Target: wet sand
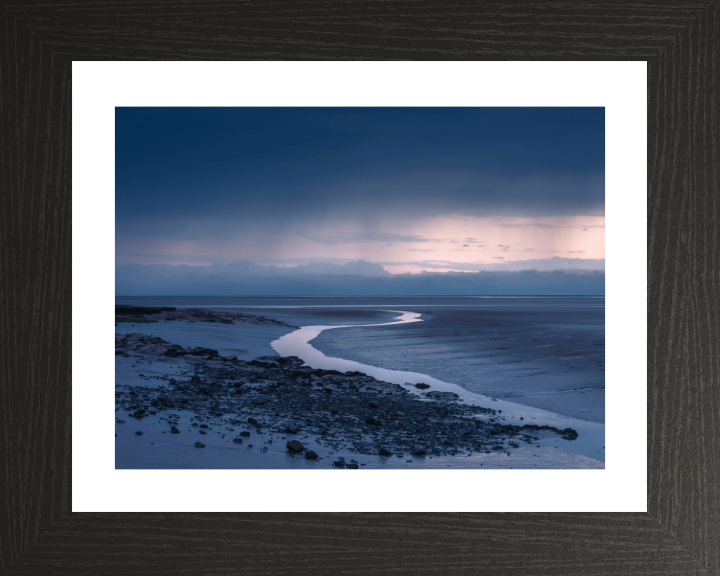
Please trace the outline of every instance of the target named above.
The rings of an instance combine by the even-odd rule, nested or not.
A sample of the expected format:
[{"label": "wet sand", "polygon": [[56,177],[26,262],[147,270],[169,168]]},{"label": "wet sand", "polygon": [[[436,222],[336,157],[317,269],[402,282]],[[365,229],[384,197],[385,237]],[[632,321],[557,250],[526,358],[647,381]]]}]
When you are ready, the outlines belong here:
[{"label": "wet sand", "polygon": [[[198,414],[177,408],[170,414],[145,414],[138,420],[127,418],[116,424],[116,460],[118,468],[314,468],[332,466],[330,460],[342,455],[318,431],[310,429],[301,439],[306,449],[314,450],[321,456],[316,460],[289,457],[284,444],[286,438],[274,438],[277,432],[263,432],[251,449],[233,443],[230,428],[234,428],[233,433],[252,426],[238,418],[242,413],[227,417],[212,416],[212,412],[203,414],[212,429],[203,434],[201,439],[207,446],[197,450],[190,441],[200,437],[197,428],[192,428],[193,421],[198,422]],[[499,453],[475,453],[471,451],[449,455],[441,453],[416,458],[407,453],[407,460],[387,458],[374,453],[357,454],[348,451],[344,456],[348,460],[354,456],[360,467],[372,468],[603,468],[602,462],[574,452],[581,444],[562,439],[555,433],[535,432],[535,443],[530,449],[522,444]],[[171,321],[148,324],[119,324],[115,331],[150,333],[183,346],[200,346],[218,349],[225,355],[248,359],[261,355],[278,356],[270,342],[291,336],[293,329],[274,326],[230,325]],[[134,391],[146,396],[149,389],[197,368],[197,364],[182,358],[161,358],[132,354],[117,358],[117,392],[122,395]],[[320,319],[328,325],[357,324],[389,320],[397,316],[395,312],[366,310],[360,311],[324,310],[287,310],[282,314],[275,314],[276,319],[298,324],[309,319]],[[168,418],[188,429],[182,434],[169,434]],[[509,415],[507,409],[503,415],[494,415],[499,426],[506,425]],[[327,332],[343,333],[366,328],[343,328]],[[318,407],[329,408],[320,394]],[[373,327],[369,330],[388,329],[403,326]],[[283,413],[275,413],[274,418],[283,417]]]},{"label": "wet sand", "polygon": [[[360,374],[345,375],[307,368],[297,371],[303,362],[292,358],[245,363],[212,357],[167,358],[155,355],[121,351],[116,360],[118,378],[116,389],[115,459],[117,469],[171,468],[176,469],[273,469],[357,469],[508,468],[603,468],[603,462],[572,452],[576,443],[559,431],[507,426],[505,416],[493,409],[481,409],[455,402],[422,401],[399,386],[376,381]],[[302,442],[302,453],[288,452],[288,440]],[[364,422],[370,414],[383,420],[376,425]],[[313,460],[305,456],[311,450],[318,455]],[[380,448],[385,447],[392,453],[383,456]],[[420,447],[423,454],[413,453]]]},{"label": "wet sand", "polygon": [[543,310],[511,309],[464,309],[417,307],[408,309],[421,312],[422,323],[323,331],[311,344],[327,356],[338,357],[393,370],[420,372],[461,386],[470,391],[594,422],[605,423],[604,308],[557,307]]}]

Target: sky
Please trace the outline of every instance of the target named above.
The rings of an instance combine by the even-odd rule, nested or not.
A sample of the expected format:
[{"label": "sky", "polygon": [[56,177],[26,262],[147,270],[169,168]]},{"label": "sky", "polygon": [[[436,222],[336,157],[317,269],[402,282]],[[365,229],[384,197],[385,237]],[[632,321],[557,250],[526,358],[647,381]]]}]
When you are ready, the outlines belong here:
[{"label": "sky", "polygon": [[505,279],[520,277],[511,273],[533,270],[544,274],[561,270],[566,278],[604,270],[604,108],[116,108],[116,292],[122,294],[189,288],[196,290],[234,289],[240,279],[264,278],[242,290],[276,290],[292,276],[317,285],[356,275],[385,288],[415,282],[419,291],[430,276],[457,283],[458,274],[498,273]]}]

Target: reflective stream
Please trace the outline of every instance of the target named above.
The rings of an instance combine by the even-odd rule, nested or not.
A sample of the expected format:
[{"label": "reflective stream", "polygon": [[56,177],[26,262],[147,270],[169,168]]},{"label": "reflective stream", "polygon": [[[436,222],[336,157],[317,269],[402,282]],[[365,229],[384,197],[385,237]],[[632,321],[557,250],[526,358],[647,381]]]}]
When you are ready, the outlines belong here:
[{"label": "reflective stream", "polygon": [[578,432],[578,438],[573,441],[559,440],[558,445],[566,450],[602,461],[605,461],[605,425],[567,417],[547,411],[470,392],[455,384],[445,382],[420,373],[385,369],[340,358],[328,357],[309,343],[324,330],[376,326],[382,326],[422,321],[418,312],[392,311],[402,315],[391,322],[376,324],[321,326],[309,326],[303,327],[272,342],[271,346],[282,356],[296,356],[302,359],[309,367],[343,372],[358,371],[382,381],[399,384],[418,396],[423,392],[413,386],[417,383],[425,383],[431,386],[430,391],[448,391],[456,393],[467,404],[502,410],[501,419],[504,423],[520,425],[527,424],[549,425],[562,429],[569,427]]}]

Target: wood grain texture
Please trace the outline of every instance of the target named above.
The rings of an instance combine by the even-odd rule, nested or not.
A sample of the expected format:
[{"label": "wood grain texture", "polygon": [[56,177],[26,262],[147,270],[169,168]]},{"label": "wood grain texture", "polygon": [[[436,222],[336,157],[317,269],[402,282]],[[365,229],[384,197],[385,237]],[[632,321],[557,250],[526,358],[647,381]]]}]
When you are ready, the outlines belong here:
[{"label": "wood grain texture", "polygon": [[[531,575],[720,574],[720,245],[718,241],[720,178],[719,2],[456,2],[452,3],[329,1],[264,2],[217,0],[79,1],[0,4],[0,326],[0,572],[4,574],[470,574]],[[648,514],[71,514],[71,136],[70,132],[71,60],[309,59],[330,60],[647,60],[649,73],[648,124]]]}]

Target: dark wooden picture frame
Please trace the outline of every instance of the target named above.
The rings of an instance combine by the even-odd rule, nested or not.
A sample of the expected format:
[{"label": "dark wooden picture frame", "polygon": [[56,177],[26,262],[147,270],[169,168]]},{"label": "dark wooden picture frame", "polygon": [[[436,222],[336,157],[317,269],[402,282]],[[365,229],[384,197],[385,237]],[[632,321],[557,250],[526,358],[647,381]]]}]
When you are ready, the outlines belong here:
[{"label": "dark wooden picture frame", "polygon": [[[720,211],[720,16],[717,1],[571,2],[388,2],[264,3],[212,0],[125,2],[24,2],[10,0],[0,5],[0,252],[3,261],[0,279],[0,453],[0,572],[4,574],[233,574],[440,573],[553,575],[720,574],[720,291],[718,230]],[[403,59],[470,60],[639,60],[648,62],[648,513],[627,514],[80,514],[71,512],[71,332],[72,325],[71,230],[71,64],[73,60],[141,60]]]}]

